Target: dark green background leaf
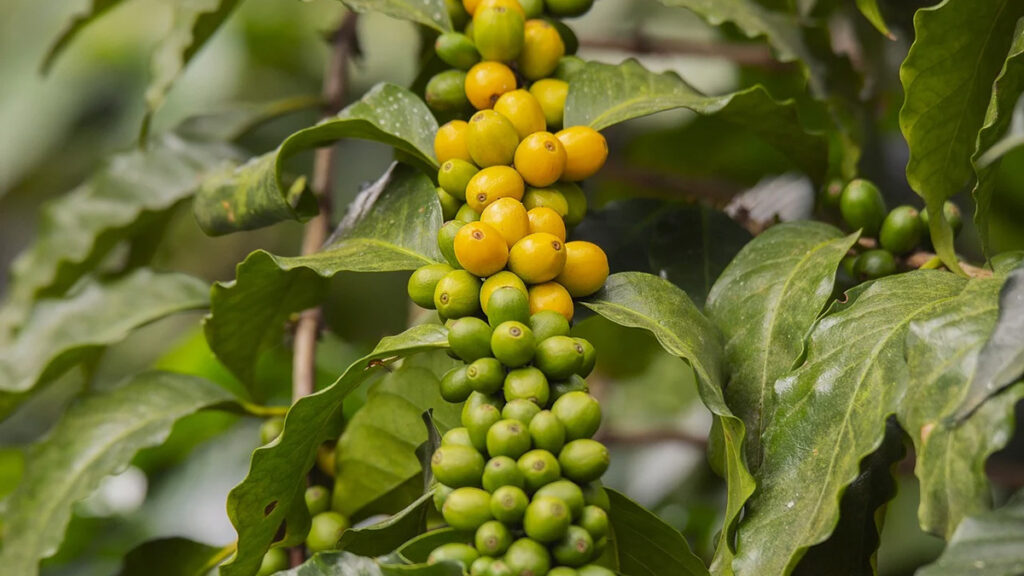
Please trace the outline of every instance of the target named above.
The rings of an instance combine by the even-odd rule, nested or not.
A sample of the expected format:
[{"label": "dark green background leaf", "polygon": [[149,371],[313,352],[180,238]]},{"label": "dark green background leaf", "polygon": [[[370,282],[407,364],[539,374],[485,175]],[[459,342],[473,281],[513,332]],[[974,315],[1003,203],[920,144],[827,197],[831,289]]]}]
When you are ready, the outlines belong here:
[{"label": "dark green background leaf", "polygon": [[619,562],[619,571],[630,576],[691,575],[695,576],[710,574],[703,563],[691,550],[685,538],[678,531],[650,512],[615,490],[607,489],[611,504],[609,516],[614,537],[615,553]]},{"label": "dark green background leaf", "polygon": [[936,562],[918,571],[915,576],[962,576],[967,573],[976,576],[1014,576],[1024,573],[1024,490],[1016,494],[1006,505],[996,510],[965,519],[956,531],[947,548]]},{"label": "dark green background leaf", "polygon": [[225,548],[212,546],[184,538],[175,537],[148,541],[134,548],[126,554],[119,576],[204,576],[221,560],[225,558]]}]

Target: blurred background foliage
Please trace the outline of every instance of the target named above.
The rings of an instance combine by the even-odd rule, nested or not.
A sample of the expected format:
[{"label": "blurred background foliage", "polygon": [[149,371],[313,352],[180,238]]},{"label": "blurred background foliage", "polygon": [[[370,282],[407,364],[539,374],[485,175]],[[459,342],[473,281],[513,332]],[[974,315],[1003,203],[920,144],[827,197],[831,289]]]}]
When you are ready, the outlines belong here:
[{"label": "blurred background foliage", "polygon": [[[0,285],[6,286],[10,262],[32,239],[40,205],[76,186],[111,153],[133,146],[142,116],[151,49],[171,24],[170,0],[131,0],[85,30],[46,78],[38,70],[47,48],[68,18],[87,3],[5,0],[0,3],[0,255]],[[790,174],[786,159],[755,137],[687,113],[671,111],[608,130],[612,161],[587,190],[597,212],[578,232],[585,238],[616,237],[613,270],[644,269],[667,276],[701,302],[719,269],[704,269],[701,254],[719,253],[724,263],[750,235],[714,208],[754,213],[766,196],[790,218],[811,216],[814,192],[808,180]],[[608,413],[602,434],[614,451],[608,483],[624,490],[683,531],[697,552],[709,558],[724,499],[723,485],[705,463],[704,444],[711,418],[697,398],[689,368],[660,349],[651,337],[590,316],[575,327],[602,351],[595,389]],[[141,453],[127,472],[108,479],[94,496],[79,505],[61,551],[44,564],[44,574],[114,574],[125,551],[148,539],[182,534],[219,546],[235,538],[224,508],[227,491],[245,475],[250,452],[258,445],[257,420],[204,412],[181,421],[165,445]],[[323,39],[345,10],[337,0],[247,0],[193,62],[155,118],[154,132],[173,127],[190,115],[292,97],[318,95],[327,49]],[[797,69],[776,63],[761,44],[747,42],[730,29],[712,29],[687,12],[640,0],[600,0],[592,12],[574,22],[584,58],[612,62],[637,55],[650,70],[675,70],[698,88],[714,95],[762,81],[777,98],[799,96],[802,89]],[[19,447],[44,434],[74,395],[85,387],[111,387],[126,375],[150,366],[203,375],[229,388],[239,385],[210,353],[194,314],[157,322],[107,351],[93,371],[67,374],[0,425],[0,499],[20,476]],[[876,108],[876,119],[867,136],[863,174],[879,183],[892,203],[916,201],[903,176],[908,154],[896,121],[902,98],[895,68],[908,49],[910,2],[886,4],[902,40],[886,43],[859,17],[837,20],[836,41],[856,47],[858,37],[869,40],[853,56],[870,80],[865,94]],[[325,311],[329,333],[320,344],[318,383],[325,386],[383,336],[401,331],[413,319],[405,294],[406,274],[336,276]],[[182,270],[211,281],[233,279],[235,265],[257,246],[287,256],[299,250],[302,225],[288,222],[256,232],[208,238],[195,226],[189,205],[181,205],[166,224],[169,233],[157,248],[154,268]],[[410,86],[417,76],[421,38],[415,26],[375,14],[358,20],[361,55],[351,70],[350,99],[381,80]],[[907,574],[939,553],[942,541],[919,532],[916,521],[917,488],[907,461],[901,467],[899,496],[891,503],[879,563],[883,575]],[[1024,249],[1024,147],[1003,161],[992,213],[992,237],[995,250]],[[340,159],[333,201],[343,207],[391,162],[390,150],[372,143],[346,140],[338,145]],[[241,140],[242,147],[254,154],[273,149],[287,134],[316,122],[316,110],[306,110],[264,124]],[[290,387],[290,350],[285,345],[260,360],[259,387],[270,403],[286,404]],[[1006,491],[1021,486],[1024,477],[997,455],[991,463],[997,484]],[[957,250],[975,260],[980,252],[969,224]],[[350,415],[365,397],[365,388],[347,400]],[[293,161],[296,171],[308,172],[308,154]],[[1024,445],[1019,438],[1006,450],[1021,455]],[[969,197],[955,199],[970,214]]]}]

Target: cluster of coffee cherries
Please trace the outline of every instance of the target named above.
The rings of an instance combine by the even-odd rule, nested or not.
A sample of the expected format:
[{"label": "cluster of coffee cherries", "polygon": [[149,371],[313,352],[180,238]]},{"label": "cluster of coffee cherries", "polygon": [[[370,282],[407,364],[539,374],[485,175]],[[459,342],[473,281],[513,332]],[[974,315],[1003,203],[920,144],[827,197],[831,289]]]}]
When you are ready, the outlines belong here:
[{"label": "cluster of coffee cherries", "polygon": [[428,562],[456,561],[472,576],[606,576],[613,573],[597,564],[609,539],[608,497],[598,481],[609,465],[608,448],[594,439],[603,413],[584,381],[597,362],[592,343],[570,334],[575,298],[588,296],[602,288],[609,273],[607,256],[596,244],[566,238],[586,212],[586,201],[578,182],[596,173],[606,161],[608,147],[602,134],[585,126],[561,129],[568,84],[553,76],[564,59],[565,45],[557,27],[544,14],[566,15],[567,6],[581,3],[504,0],[465,1],[461,6],[472,19],[466,34],[445,33],[437,39],[437,54],[455,69],[437,74],[427,87],[428,104],[436,111],[454,113],[469,105],[476,110],[467,121],[457,118],[441,126],[433,144],[439,161],[438,192],[445,220],[437,239],[446,262],[422,267],[410,276],[409,297],[422,308],[435,309],[447,326],[451,354],[464,362],[443,376],[440,393],[448,402],[463,403],[461,426],[446,432],[431,461],[436,505],[448,525],[466,535],[464,541],[442,544],[431,553]]},{"label": "cluster of coffee cherries", "polygon": [[[928,243],[928,213],[909,205],[901,205],[890,211],[878,187],[866,179],[855,179],[844,185],[841,181],[832,182],[825,190],[824,203],[826,210],[837,212],[848,229],[853,230],[861,229],[863,237],[877,239],[877,247],[849,255],[843,262],[843,269],[851,278],[862,281],[880,278],[897,272],[896,258]],[[962,218],[960,210],[954,203],[947,201],[943,208],[944,217],[950,224],[955,235],[962,229]]]}]

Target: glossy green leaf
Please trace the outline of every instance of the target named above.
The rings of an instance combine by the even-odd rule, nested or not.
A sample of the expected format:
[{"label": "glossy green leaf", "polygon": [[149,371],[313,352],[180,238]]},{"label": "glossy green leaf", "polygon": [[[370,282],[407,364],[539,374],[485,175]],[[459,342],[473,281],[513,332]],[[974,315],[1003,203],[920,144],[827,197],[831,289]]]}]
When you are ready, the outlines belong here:
[{"label": "glossy green leaf", "polygon": [[1016,103],[1024,91],[1024,18],[1018,20],[1013,43],[1000,72],[994,83],[991,96],[981,129],[978,133],[972,161],[977,179],[972,194],[976,203],[974,219],[985,251],[989,253],[988,213],[990,209],[999,165],[999,149],[1012,149],[1004,138],[1009,129]]},{"label": "glossy green leaf", "polygon": [[130,551],[125,556],[119,576],[204,576],[227,556],[226,552],[231,552],[231,547],[227,548],[212,546],[181,537],[173,537],[144,542]]},{"label": "glossy green leaf", "polygon": [[25,326],[9,344],[0,349],[0,395],[25,392],[39,385],[50,381],[77,364],[91,358],[99,349],[123,340],[136,328],[175,313],[205,308],[208,302],[208,289],[206,283],[193,277],[175,273],[155,273],[147,269],[140,269],[122,278],[105,283],[87,282],[64,300],[41,300],[32,311]]},{"label": "glossy green leaf", "polygon": [[367,556],[381,556],[393,552],[406,542],[426,531],[428,511],[433,507],[433,492],[427,492],[405,508],[382,522],[362,528],[353,528],[344,532],[337,548],[356,554]]},{"label": "glossy green leaf", "polygon": [[710,574],[703,563],[691,550],[685,538],[675,529],[656,516],[617,491],[606,488],[611,502],[609,517],[615,542],[615,554],[619,561],[619,571],[630,576],[660,576],[666,574],[699,576]]},{"label": "glossy green leaf", "polygon": [[325,389],[297,401],[288,412],[282,433],[278,440],[254,451],[247,477],[229,493],[227,507],[229,517],[238,532],[238,554],[221,568],[223,576],[250,576],[256,572],[263,555],[269,547],[282,523],[287,520],[290,536],[286,536],[286,543],[299,542],[304,538],[302,527],[308,527],[309,517],[302,498],[306,485],[306,475],[315,463],[317,451],[322,442],[338,434],[343,420],[343,399],[362,382],[383,368],[382,360],[406,356],[418,352],[447,347],[447,331],[439,325],[420,325],[397,336],[384,338],[371,354],[351,365],[337,381]]},{"label": "glossy green leaf", "polygon": [[324,297],[329,279],[342,271],[367,272],[410,270],[442,260],[435,241],[442,218],[434,187],[429,178],[409,167],[397,166],[357,197],[345,219],[322,251],[307,256],[279,257],[258,249],[237,266],[236,281],[215,284],[212,292],[211,313],[205,320],[204,329],[211,348],[221,361],[246,384],[253,381],[256,362],[262,352],[279,343],[284,336],[282,328],[289,315],[315,305]]},{"label": "glossy green leaf", "polygon": [[1024,376],[1024,266],[1020,266],[1008,275],[999,295],[999,313],[996,326],[980,355],[967,393],[956,413],[956,418],[961,420],[969,415],[992,397]]},{"label": "glossy green leaf", "polygon": [[90,24],[102,16],[111,9],[121,4],[125,0],[91,0],[89,8],[73,16],[49,48],[41,67],[42,73],[47,74],[54,63],[78,34]]},{"label": "glossy green leaf", "polygon": [[669,282],[653,275],[634,272],[623,272],[609,276],[604,289],[581,303],[600,315],[620,325],[648,330],[657,338],[666,351],[687,361],[698,376],[698,390],[703,401],[716,418],[716,433],[721,435],[720,444],[723,450],[723,457],[719,467],[726,480],[728,489],[724,528],[718,542],[715,561],[716,566],[727,567],[732,557],[730,544],[732,528],[744,504],[754,490],[754,482],[746,466],[742,449],[745,432],[743,421],[731,412],[723,397],[722,348],[719,335],[709,320],[701,314],[684,292]]},{"label": "glossy green leaf", "polygon": [[966,281],[948,272],[916,271],[887,277],[848,292],[846,302],[835,305],[812,329],[806,347],[806,360],[801,366],[775,382],[776,411],[763,436],[764,461],[756,476],[758,489],[751,499],[738,531],[738,552],[733,566],[737,574],[788,575],[808,548],[824,541],[834,529],[839,518],[840,495],[860,473],[860,461],[882,445],[886,419],[898,410],[911,380],[904,356],[909,323],[945,306],[964,289]]},{"label": "glossy green leaf", "polygon": [[915,576],[961,576],[968,574],[975,576],[1014,576],[1024,573],[1024,490],[1016,494],[1006,505],[998,509],[965,519],[957,529],[944,552],[936,562],[925,567],[917,572]]},{"label": "glossy green leaf", "polygon": [[225,170],[203,181],[194,203],[194,214],[200,226],[207,234],[218,235],[263,227],[280,221],[299,218],[307,206],[309,195],[304,192],[304,180],[300,179],[292,185],[286,185],[282,176],[282,166],[287,159],[301,152],[325,146],[342,139],[355,138],[380,142],[394,147],[418,166],[429,172],[434,172],[438,169],[433,153],[433,138],[438,126],[427,105],[414,94],[403,88],[387,83],[378,85],[334,117],[292,134],[274,151],[255,158],[234,170]]},{"label": "glossy green leaf", "polygon": [[149,372],[134,376],[121,386],[109,392],[88,396],[71,406],[48,436],[29,450],[23,481],[11,498],[4,525],[4,546],[0,553],[0,563],[7,573],[28,576],[37,575],[39,559],[52,555],[60,544],[75,502],[89,495],[103,478],[123,468],[139,450],[162,443],[177,420],[201,409],[230,402],[231,398],[223,389],[202,379],[167,372]]},{"label": "glossy green leaf", "polygon": [[761,436],[774,411],[774,395],[772,387],[777,379],[789,371],[803,350],[804,337],[833,293],[835,276],[840,262],[857,238],[856,234],[845,236],[833,226],[817,222],[805,221],[774,226],[748,243],[719,278],[709,295],[706,311],[725,338],[725,359],[730,371],[725,397],[732,411],[745,422],[749,433],[746,445],[747,462],[753,472],[758,469],[762,459]]},{"label": "glossy green leaf", "polygon": [[[346,426],[345,431],[339,439],[337,451],[338,471],[335,481],[333,508],[349,517],[356,516],[363,507],[410,480],[420,477],[422,468],[415,452],[417,447],[427,440],[427,430],[421,417],[424,410],[434,410],[434,420],[443,432],[460,424],[460,407],[445,401],[440,395],[438,377],[424,368],[403,368],[386,376],[369,390],[366,403]],[[394,502],[393,511],[405,506],[409,502]]]},{"label": "glossy green leaf", "polygon": [[888,27],[882,15],[879,7],[878,0],[856,0],[857,7],[867,20],[880,32],[891,40],[896,40],[895,36]]},{"label": "glossy green leaf", "polygon": [[161,40],[153,53],[150,66],[151,78],[145,94],[147,110],[142,127],[142,139],[146,138],[153,114],[161,107],[169,90],[193,58],[228,18],[241,0],[179,0],[172,5],[174,10],[172,27]]},{"label": "glossy green leaf", "polygon": [[345,5],[357,12],[380,12],[396,18],[407,20],[427,26],[441,32],[449,32],[453,29],[444,0],[341,0]]},{"label": "glossy green leaf", "polygon": [[617,65],[589,62],[574,75],[565,107],[565,126],[586,125],[599,130],[624,121],[667,110],[686,108],[703,115],[713,116],[749,129],[775,147],[792,162],[815,179],[822,178],[828,166],[828,142],[822,134],[810,132],[802,127],[794,101],[775,101],[763,87],[757,86],[725,96],[710,97],[702,94],[673,72],[655,73],[648,71],[636,60],[631,59]]},{"label": "glossy green leaf", "polygon": [[171,134],[152,141],[146,151],[135,150],[114,156],[85,183],[70,193],[44,205],[34,242],[13,262],[7,300],[0,310],[0,345],[21,325],[35,297],[61,295],[100,262],[119,242],[132,239],[146,232],[175,205],[192,194],[201,176],[231,163],[236,152],[221,144],[196,144]]},{"label": "glossy green leaf", "polygon": [[910,150],[907,172],[908,184],[926,201],[933,244],[939,256],[950,269],[960,271],[953,248],[952,229],[942,216],[943,203],[963,188],[972,174],[971,157],[977,145],[979,131],[983,125],[994,81],[1003,66],[1010,47],[1018,18],[1024,15],[1024,4],[1016,0],[945,0],[936,6],[922,9],[915,14],[915,40],[899,71],[906,98],[900,113],[900,125]]}]

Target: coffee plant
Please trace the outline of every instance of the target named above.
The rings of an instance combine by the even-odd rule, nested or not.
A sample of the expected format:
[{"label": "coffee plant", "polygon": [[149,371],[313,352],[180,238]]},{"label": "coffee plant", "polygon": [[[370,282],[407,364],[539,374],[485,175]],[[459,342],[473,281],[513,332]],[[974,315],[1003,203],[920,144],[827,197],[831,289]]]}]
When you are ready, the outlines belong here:
[{"label": "coffee plant", "polygon": [[[612,64],[580,58],[577,19],[592,9],[593,0],[342,0],[349,11],[327,40],[332,50],[321,97],[197,115],[167,131],[151,122],[177,78],[241,3],[233,0],[176,2],[174,27],[158,46],[137,147],[114,156],[81,186],[45,205],[35,240],[13,263],[0,318],[0,419],[13,418],[67,372],[79,369],[92,380],[105,349],[132,337],[140,327],[179,312],[204,310],[201,332],[212,368],[198,370],[173,354],[118,383],[81,391],[43,438],[3,457],[1,572],[32,576],[61,546],[77,504],[200,412],[236,414],[261,423],[246,475],[227,495],[226,508],[238,540],[224,548],[183,537],[148,541],[125,554],[120,574],[527,576],[856,575],[879,573],[878,550],[899,467],[911,468],[919,485],[916,523],[947,542],[941,555],[917,575],[1024,575],[1024,496],[991,485],[986,462],[1010,443],[1024,389],[1024,254],[994,241],[997,181],[1021,139],[1014,114],[1024,89],[1024,3],[1012,0],[944,0],[936,4],[869,0],[660,0],[665,7],[692,12],[744,49],[758,50],[783,79],[747,69],[740,91],[709,97],[674,72],[657,73],[634,58]],[[723,489],[708,553],[694,552],[678,526],[601,483],[619,455],[607,419],[616,370],[598,356],[628,357],[634,340],[652,337],[672,360],[670,373],[690,376],[710,416],[706,459]],[[714,143],[736,134],[753,135],[780,167],[812,183],[813,207],[793,212],[785,195],[767,188],[702,192],[648,181],[624,169],[617,124],[679,108],[694,113]],[[288,257],[257,248],[238,264],[234,280],[212,284],[183,271],[159,271],[152,255],[172,211],[187,201],[201,232],[218,238],[294,221],[305,223],[301,253]],[[379,296],[376,307],[410,309],[407,331],[384,336],[370,353],[343,369],[322,367],[331,333],[323,313],[341,274],[404,272],[411,304]],[[413,22],[421,40],[420,74],[411,87],[382,82],[355,100],[348,92],[348,64],[360,60],[358,17],[370,11]],[[345,209],[331,209],[333,175],[358,163],[331,148],[346,138],[368,140],[393,148],[393,164]],[[291,134],[270,151],[254,156],[239,141],[261,124],[312,105],[325,110],[321,121]],[[724,159],[698,141],[668,151],[653,137],[658,158],[744,178],[749,153],[737,145]],[[912,200],[884,185],[877,134],[897,113]],[[94,1],[55,41],[43,67],[52,65],[82,31],[120,1]],[[275,374],[271,387],[291,389],[291,405],[267,402],[264,358],[290,347],[292,375]],[[586,338],[584,318],[604,319],[614,337]],[[879,86],[901,86],[902,102],[885,102]],[[316,153],[310,171],[292,161],[305,152]],[[676,194],[673,202],[650,192],[660,187]]]}]

